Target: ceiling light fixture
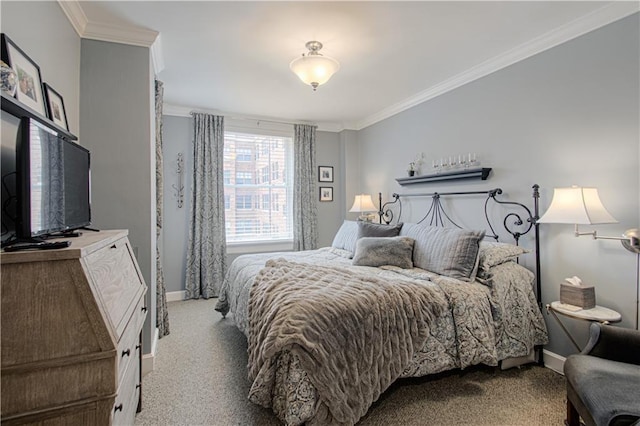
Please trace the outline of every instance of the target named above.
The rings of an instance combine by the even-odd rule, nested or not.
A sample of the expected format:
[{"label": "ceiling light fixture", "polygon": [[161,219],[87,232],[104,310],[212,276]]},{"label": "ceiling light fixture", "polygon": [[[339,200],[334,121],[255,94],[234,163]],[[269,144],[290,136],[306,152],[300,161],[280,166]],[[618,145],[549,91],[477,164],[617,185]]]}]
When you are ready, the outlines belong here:
[{"label": "ceiling light fixture", "polygon": [[317,87],[325,83],[331,78],[333,74],[339,70],[340,64],[334,59],[318,53],[323,46],[321,42],[315,41],[309,41],[304,45],[309,51],[305,56],[304,52],[301,57],[293,60],[290,64],[290,68],[304,83],[312,86],[315,92]]}]

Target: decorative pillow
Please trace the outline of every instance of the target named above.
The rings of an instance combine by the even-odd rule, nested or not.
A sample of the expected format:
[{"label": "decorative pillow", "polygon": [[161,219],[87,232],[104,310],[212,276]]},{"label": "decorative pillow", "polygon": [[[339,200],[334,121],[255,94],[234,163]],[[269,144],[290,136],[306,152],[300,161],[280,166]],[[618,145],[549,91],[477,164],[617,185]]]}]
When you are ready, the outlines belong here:
[{"label": "decorative pillow", "polygon": [[358,237],[358,225],[355,221],[351,221],[345,220],[337,232],[334,238],[331,246],[340,249],[345,250],[350,252],[352,258],[355,250],[356,241]]},{"label": "decorative pillow", "polygon": [[402,223],[395,225],[389,225],[370,223],[372,222],[357,221],[358,231],[357,238],[368,237],[394,237],[398,236],[402,227]]},{"label": "decorative pillow", "polygon": [[475,231],[405,223],[401,230],[400,235],[415,239],[413,258],[414,266],[442,275],[466,281],[474,281],[477,268],[479,245],[485,233],[484,231]]},{"label": "decorative pillow", "polygon": [[490,268],[508,261],[512,261],[522,254],[529,253],[529,251],[521,247],[512,244],[496,242],[482,241],[479,247],[479,273],[486,274]]},{"label": "decorative pillow", "polygon": [[391,265],[406,269],[409,269],[413,267],[412,257],[414,244],[414,240],[407,237],[364,237],[357,240],[355,252],[352,263],[359,266],[372,266],[376,267],[386,265]]}]

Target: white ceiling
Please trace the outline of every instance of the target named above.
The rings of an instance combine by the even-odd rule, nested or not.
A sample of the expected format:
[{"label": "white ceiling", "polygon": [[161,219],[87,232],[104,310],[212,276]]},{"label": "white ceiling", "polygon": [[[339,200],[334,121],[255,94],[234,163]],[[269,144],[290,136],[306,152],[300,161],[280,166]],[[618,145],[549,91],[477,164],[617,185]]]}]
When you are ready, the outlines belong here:
[{"label": "white ceiling", "polygon": [[[165,110],[182,111],[196,110],[295,121],[313,122],[328,130],[359,129],[503,67],[637,11],[639,2],[550,1],[510,2],[446,2],[424,1],[402,2],[334,2],[100,1],[59,2],[81,37],[151,46],[157,64],[165,63],[157,77],[164,82]],[[338,60],[342,67],[329,82],[314,92],[289,70],[289,63],[305,51],[304,44],[311,39],[324,43],[322,52]]]}]

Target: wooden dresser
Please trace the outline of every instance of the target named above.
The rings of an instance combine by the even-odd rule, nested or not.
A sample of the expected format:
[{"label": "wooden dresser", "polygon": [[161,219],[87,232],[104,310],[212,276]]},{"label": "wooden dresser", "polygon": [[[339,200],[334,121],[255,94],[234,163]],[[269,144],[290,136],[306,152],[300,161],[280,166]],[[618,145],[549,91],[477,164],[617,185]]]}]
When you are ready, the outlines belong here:
[{"label": "wooden dresser", "polygon": [[127,237],[127,230],[97,232],[85,231],[79,238],[64,238],[72,243],[66,249],[0,253],[1,268],[1,424],[74,425],[133,425],[136,411],[140,410],[141,392],[141,331],[146,314],[144,295],[146,287]]}]

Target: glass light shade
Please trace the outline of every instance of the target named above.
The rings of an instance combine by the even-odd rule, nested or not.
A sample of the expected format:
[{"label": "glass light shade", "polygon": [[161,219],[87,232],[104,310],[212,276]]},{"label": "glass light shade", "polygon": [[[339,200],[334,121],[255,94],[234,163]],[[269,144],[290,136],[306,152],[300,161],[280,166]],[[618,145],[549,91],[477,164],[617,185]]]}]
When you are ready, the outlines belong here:
[{"label": "glass light shade", "polygon": [[353,205],[349,211],[350,212],[373,212],[379,210],[375,206],[372,201],[371,195],[363,194],[360,195],[356,195]]},{"label": "glass light shade", "polygon": [[334,59],[326,56],[318,55],[307,55],[296,59],[290,63],[290,69],[305,83],[313,86],[314,88],[325,83],[331,78],[333,74],[339,70],[340,66],[338,62]]},{"label": "glass light shade", "polygon": [[606,209],[603,205],[600,199],[596,188],[576,187],[570,187],[568,188],[555,188],[551,204],[546,212],[537,222],[542,223],[588,224],[602,224],[617,223],[617,221]]}]

